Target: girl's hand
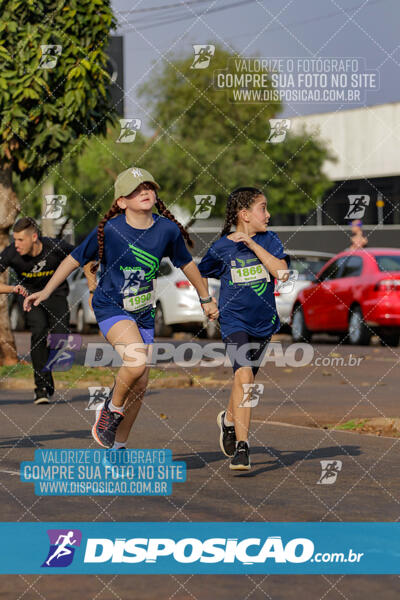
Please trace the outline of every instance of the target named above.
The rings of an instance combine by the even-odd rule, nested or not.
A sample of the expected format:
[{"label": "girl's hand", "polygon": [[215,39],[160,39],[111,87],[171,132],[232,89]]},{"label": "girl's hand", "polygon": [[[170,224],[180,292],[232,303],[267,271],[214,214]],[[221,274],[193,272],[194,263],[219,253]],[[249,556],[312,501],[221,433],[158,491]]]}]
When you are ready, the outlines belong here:
[{"label": "girl's hand", "polygon": [[207,303],[202,305],[204,312],[208,319],[212,320],[216,320],[219,316],[219,312],[215,297],[212,301],[212,302]]},{"label": "girl's hand", "polygon": [[32,294],[25,298],[23,305],[24,310],[28,312],[30,312],[32,306],[38,306],[42,301],[46,300],[49,296],[44,290],[39,291],[41,292],[37,292]]},{"label": "girl's hand", "polygon": [[20,294],[25,297],[28,296],[28,291],[20,284],[17,285],[13,287],[13,293],[17,293]]},{"label": "girl's hand", "polygon": [[250,249],[255,246],[255,243],[253,239],[248,235],[243,232],[235,232],[229,236],[230,237],[228,238],[237,243],[242,242]]}]

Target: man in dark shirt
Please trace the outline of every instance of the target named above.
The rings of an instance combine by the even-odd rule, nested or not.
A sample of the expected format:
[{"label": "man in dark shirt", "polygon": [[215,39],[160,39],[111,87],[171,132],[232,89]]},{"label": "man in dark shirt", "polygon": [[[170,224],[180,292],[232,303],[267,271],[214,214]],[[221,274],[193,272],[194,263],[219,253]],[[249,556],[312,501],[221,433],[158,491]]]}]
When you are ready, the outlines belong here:
[{"label": "man in dark shirt", "polygon": [[[22,309],[23,297],[28,294],[42,290],[64,258],[75,248],[64,240],[42,237],[36,223],[32,218],[24,217],[17,221],[13,229],[14,242],[4,249],[0,254],[0,274],[10,267],[16,272],[18,280],[17,286],[13,286],[0,283],[0,293],[19,293],[18,300]],[[35,389],[35,396],[34,403],[39,404],[47,403],[54,392],[54,383],[51,370],[44,370],[49,357],[49,348],[47,342],[48,332],[69,335],[69,308],[67,300],[69,289],[67,281],[64,281],[49,298],[26,314],[27,325],[31,333],[31,358],[34,371]]]}]

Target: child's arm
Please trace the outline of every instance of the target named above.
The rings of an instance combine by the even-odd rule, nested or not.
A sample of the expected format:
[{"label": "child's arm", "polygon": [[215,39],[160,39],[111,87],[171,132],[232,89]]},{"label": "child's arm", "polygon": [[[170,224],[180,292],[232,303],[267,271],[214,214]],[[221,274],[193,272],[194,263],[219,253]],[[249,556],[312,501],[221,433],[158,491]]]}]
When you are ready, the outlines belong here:
[{"label": "child's arm", "polygon": [[90,292],[94,292],[97,286],[97,280],[96,273],[92,273],[90,269],[94,263],[94,261],[92,261],[83,266],[84,275],[85,274],[88,286]]},{"label": "child's arm", "polygon": [[237,242],[243,242],[249,249],[253,251],[274,278],[286,280],[288,279],[288,273],[284,274],[281,272],[288,270],[287,262],[283,259],[279,259],[266,250],[260,245],[255,242],[250,236],[242,232],[236,232],[230,235],[230,240]]},{"label": "child's arm", "polygon": [[[192,261],[181,267],[181,269],[187,278],[192,284],[195,288],[200,298],[206,298],[209,296],[207,280],[203,278],[199,270],[194,261]],[[202,307],[207,317],[208,317],[212,320],[218,318],[219,313],[217,305],[215,300],[213,297],[212,301],[202,305]]]},{"label": "child's arm", "polygon": [[34,306],[39,305],[42,301],[47,299],[60,284],[63,283],[70,273],[80,266],[80,263],[74,259],[71,255],[68,255],[59,265],[55,272],[44,288],[39,292],[29,295],[24,301],[24,310],[29,312],[34,304]]}]

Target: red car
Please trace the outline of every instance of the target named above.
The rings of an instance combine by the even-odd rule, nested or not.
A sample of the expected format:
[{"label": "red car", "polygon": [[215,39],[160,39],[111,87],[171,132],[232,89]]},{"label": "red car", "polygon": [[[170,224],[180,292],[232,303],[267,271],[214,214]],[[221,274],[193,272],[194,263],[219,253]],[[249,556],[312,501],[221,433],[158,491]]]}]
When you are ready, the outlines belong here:
[{"label": "red car", "polygon": [[310,341],[313,333],[324,332],[340,335],[344,342],[348,341],[352,344],[368,345],[373,334],[378,334],[383,345],[398,346],[400,335],[400,250],[392,248],[370,248],[357,251],[344,251],[330,259],[317,275],[312,285],[302,290],[294,303],[292,314],[292,341]]}]

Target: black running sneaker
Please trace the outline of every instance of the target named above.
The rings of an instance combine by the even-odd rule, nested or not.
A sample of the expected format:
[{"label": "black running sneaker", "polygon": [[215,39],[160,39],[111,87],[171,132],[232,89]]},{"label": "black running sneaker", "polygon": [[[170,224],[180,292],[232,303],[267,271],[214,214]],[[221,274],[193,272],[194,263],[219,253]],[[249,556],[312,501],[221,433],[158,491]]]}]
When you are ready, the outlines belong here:
[{"label": "black running sneaker", "polygon": [[224,418],[227,411],[223,411],[217,415],[217,423],[220,429],[220,437],[219,441],[221,450],[227,457],[233,457],[235,453],[236,445],[236,437],[235,430],[234,426],[226,426],[224,423]]},{"label": "black running sneaker", "polygon": [[41,404],[49,404],[49,402],[48,393],[46,389],[43,389],[35,388],[35,394],[34,403],[38,405]]},{"label": "black running sneaker", "polygon": [[114,443],[117,429],[124,416],[122,412],[112,412],[109,408],[109,404],[111,400],[111,393],[110,395],[102,407],[96,411],[96,421],[92,429],[92,436],[98,444],[105,448],[112,448]]},{"label": "black running sneaker", "polygon": [[249,455],[249,448],[247,443],[243,441],[239,441],[237,445],[236,450],[234,456],[231,461],[230,466],[230,470],[244,470],[248,471],[251,467]]}]

